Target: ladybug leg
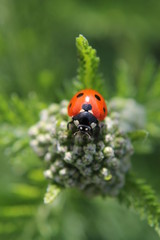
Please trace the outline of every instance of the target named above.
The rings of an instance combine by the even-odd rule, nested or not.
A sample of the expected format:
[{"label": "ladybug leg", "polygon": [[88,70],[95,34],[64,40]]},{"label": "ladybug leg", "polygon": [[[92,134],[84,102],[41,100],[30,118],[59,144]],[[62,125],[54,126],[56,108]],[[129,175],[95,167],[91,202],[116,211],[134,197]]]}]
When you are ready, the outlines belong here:
[{"label": "ladybug leg", "polygon": [[102,122],[101,121],[99,128],[104,128],[105,126],[106,125]]},{"label": "ladybug leg", "polygon": [[69,122],[68,121],[67,128],[67,129],[73,133],[75,133],[77,130],[77,126],[76,128],[75,124],[73,120]]},{"label": "ladybug leg", "polygon": [[70,125],[73,124],[73,121],[71,121],[67,123],[67,129],[70,130]]},{"label": "ladybug leg", "polygon": [[77,135],[79,131],[76,131],[74,134],[75,137]]},{"label": "ladybug leg", "polygon": [[101,122],[99,126],[100,131],[101,133],[105,133],[106,131],[106,127],[105,123]]},{"label": "ladybug leg", "polygon": [[99,123],[97,122],[92,122],[91,124],[92,132],[97,133],[98,134],[100,130]]},{"label": "ladybug leg", "polygon": [[99,136],[100,130],[100,126],[97,124],[95,128],[91,131],[93,131],[93,136],[97,138]]},{"label": "ladybug leg", "polygon": [[70,130],[70,126],[71,124],[71,129],[76,126],[78,126],[79,122],[80,121],[72,119],[72,121],[68,122],[67,127],[68,130]]}]

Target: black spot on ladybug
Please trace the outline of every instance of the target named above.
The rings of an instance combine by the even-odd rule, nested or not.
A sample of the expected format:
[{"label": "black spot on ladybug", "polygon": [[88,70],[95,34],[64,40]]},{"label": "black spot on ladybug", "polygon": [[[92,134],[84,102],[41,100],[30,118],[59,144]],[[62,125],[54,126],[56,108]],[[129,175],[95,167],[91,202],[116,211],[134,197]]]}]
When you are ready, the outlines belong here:
[{"label": "black spot on ladybug", "polygon": [[70,103],[69,108],[72,106],[72,103]]},{"label": "black spot on ladybug", "polygon": [[106,109],[104,107],[103,110],[105,114]]},{"label": "black spot on ladybug", "polygon": [[99,101],[101,101],[100,95],[99,97],[96,93],[95,95],[95,98]]},{"label": "black spot on ladybug", "polygon": [[82,107],[83,110],[88,111],[92,109],[92,108],[91,104],[83,104]]},{"label": "black spot on ladybug", "polygon": [[80,93],[77,95],[77,99],[78,98],[84,95],[84,93]]}]

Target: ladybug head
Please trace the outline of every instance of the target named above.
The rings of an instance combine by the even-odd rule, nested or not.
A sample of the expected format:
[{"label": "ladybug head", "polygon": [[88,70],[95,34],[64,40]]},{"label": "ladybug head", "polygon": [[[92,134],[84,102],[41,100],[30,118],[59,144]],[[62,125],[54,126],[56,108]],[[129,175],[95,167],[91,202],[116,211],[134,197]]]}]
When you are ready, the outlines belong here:
[{"label": "ladybug head", "polygon": [[87,135],[90,139],[92,135],[92,128],[88,125],[78,124],[77,129],[77,131],[73,134],[76,135],[79,133],[85,136]]},{"label": "ladybug head", "polygon": [[84,110],[84,111],[81,112],[72,118],[72,122],[69,123],[71,123],[75,126],[77,130],[73,133],[76,135],[78,133],[84,134],[88,136],[90,138],[93,134],[93,129],[98,128],[98,120],[89,112]]},{"label": "ladybug head", "polygon": [[78,130],[79,131],[85,133],[89,133],[93,130],[92,129],[89,125],[84,125],[80,124],[77,126]]}]

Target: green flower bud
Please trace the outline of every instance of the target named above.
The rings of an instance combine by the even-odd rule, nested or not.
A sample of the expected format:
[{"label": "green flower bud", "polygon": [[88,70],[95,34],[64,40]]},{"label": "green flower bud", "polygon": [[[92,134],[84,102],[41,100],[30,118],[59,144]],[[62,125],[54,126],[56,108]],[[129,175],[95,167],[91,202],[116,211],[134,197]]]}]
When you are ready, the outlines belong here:
[{"label": "green flower bud", "polygon": [[112,176],[110,172],[107,168],[102,168],[101,173],[105,181],[108,181],[112,179]]}]

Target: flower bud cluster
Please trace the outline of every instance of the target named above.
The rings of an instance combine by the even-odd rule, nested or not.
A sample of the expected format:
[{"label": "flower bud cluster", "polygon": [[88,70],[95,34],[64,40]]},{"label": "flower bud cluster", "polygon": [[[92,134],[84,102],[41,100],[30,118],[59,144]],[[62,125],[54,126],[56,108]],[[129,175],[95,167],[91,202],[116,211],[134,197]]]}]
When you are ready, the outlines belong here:
[{"label": "flower bud cluster", "polygon": [[146,123],[146,112],[144,106],[138,103],[133,99],[126,99],[118,97],[111,99],[109,103],[109,108],[112,114],[116,114],[114,113],[117,112],[119,113],[119,128],[126,132],[133,131],[139,129],[143,129]]},{"label": "flower bud cluster", "polygon": [[100,132],[98,138],[92,138],[84,137],[80,134],[73,135],[73,133],[67,129],[67,124],[70,120],[67,114],[67,109],[68,101],[63,101],[59,104],[53,104],[51,105],[40,113],[40,121],[29,129],[29,134],[31,138],[30,144],[36,154],[46,162],[46,170],[44,171],[44,175],[51,183],[56,185],[61,188],[77,188],[90,195],[108,195],[113,196],[117,195],[125,183],[125,175],[130,167],[130,157],[133,152],[133,148],[129,139],[123,131],[119,127],[119,114],[115,112],[108,117],[106,117],[103,123],[100,123]]}]

